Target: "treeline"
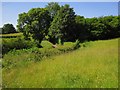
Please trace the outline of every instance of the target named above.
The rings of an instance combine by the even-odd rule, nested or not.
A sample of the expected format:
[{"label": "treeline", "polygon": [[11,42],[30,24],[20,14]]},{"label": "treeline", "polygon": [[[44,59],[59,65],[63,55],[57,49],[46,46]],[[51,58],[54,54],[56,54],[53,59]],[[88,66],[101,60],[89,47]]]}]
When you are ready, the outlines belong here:
[{"label": "treeline", "polygon": [[76,36],[81,40],[95,40],[104,39],[108,39],[120,37],[120,30],[119,27],[120,29],[119,18],[118,16],[107,16],[101,17],[95,18],[97,17],[91,18],[85,18],[81,16],[76,16],[76,29],[79,34]]},{"label": "treeline", "polygon": [[45,8],[33,8],[26,13],[25,12],[20,14],[19,13],[18,23],[17,27],[18,31],[23,32],[23,36],[24,35],[26,40],[30,40],[32,36],[32,39],[37,43],[39,48],[41,42],[43,39],[47,39],[48,40],[54,44],[58,43],[60,44],[64,44],[64,42],[69,41],[74,41],[78,40],[82,42],[86,40],[93,40],[104,39],[108,39],[120,37],[120,31],[119,27],[120,27],[119,21],[119,17],[117,16],[106,16],[95,18],[97,17],[91,18],[86,18],[83,16],[76,15],[73,8],[72,8],[67,4],[63,5],[65,6],[60,6],[58,3],[54,2],[50,3],[47,4]]}]

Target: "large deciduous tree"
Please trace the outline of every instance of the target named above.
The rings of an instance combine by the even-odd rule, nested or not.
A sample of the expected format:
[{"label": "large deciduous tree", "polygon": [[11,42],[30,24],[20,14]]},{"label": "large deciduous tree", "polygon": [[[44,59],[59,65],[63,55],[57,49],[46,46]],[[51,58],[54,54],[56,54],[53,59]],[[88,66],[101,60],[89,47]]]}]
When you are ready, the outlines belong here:
[{"label": "large deciduous tree", "polygon": [[30,21],[29,23],[29,18],[27,14],[27,13],[24,12],[20,14],[19,14],[18,18],[19,17],[17,21],[18,21],[18,23],[17,28],[19,32],[23,32],[24,38],[27,39],[29,38],[29,28],[25,28],[29,25]]},{"label": "large deciduous tree", "polygon": [[62,6],[55,17],[54,18],[52,22],[51,21],[51,25],[49,29],[49,34],[48,34],[50,38],[50,41],[53,43],[59,43],[63,44],[64,41],[67,41],[72,39],[73,31],[74,33],[73,28],[74,27],[73,23],[75,23],[75,11],[74,13],[73,8],[70,8],[69,5],[65,4],[67,5]]},{"label": "large deciduous tree", "polygon": [[48,10],[51,17],[53,20],[54,17],[60,9],[60,5],[56,2],[50,2],[49,4],[48,2],[48,6],[47,4],[45,8]]},{"label": "large deciduous tree", "polygon": [[28,11],[28,13],[25,13],[19,14],[18,24],[17,26],[19,31],[23,32],[23,33],[27,39],[29,36],[33,36],[31,37],[38,43],[38,47],[39,47],[41,42],[46,35],[47,35],[49,26],[50,24],[51,19],[49,14],[48,10],[47,10],[44,8],[34,8]]}]

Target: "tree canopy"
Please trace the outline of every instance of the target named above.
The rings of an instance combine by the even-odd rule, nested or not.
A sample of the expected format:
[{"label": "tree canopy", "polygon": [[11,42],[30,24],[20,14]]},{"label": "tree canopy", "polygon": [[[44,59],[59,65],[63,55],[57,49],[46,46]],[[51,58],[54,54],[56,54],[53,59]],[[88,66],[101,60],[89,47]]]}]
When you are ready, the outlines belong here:
[{"label": "tree canopy", "polygon": [[51,17],[53,20],[54,17],[60,9],[60,5],[56,2],[50,2],[49,4],[48,2],[48,6],[47,4],[45,8],[48,10]]},{"label": "tree canopy", "polygon": [[38,47],[39,46],[42,40],[47,36],[49,41],[54,44],[59,43],[63,44],[66,41],[73,41],[71,42],[78,40],[82,42],[86,40],[92,40],[105,39],[109,39],[113,38],[120,37],[120,29],[117,29],[120,27],[119,20],[119,16],[107,16],[88,18],[83,17],[85,16],[76,15],[73,8],[72,8],[67,4],[61,6],[57,3],[55,2],[51,2],[53,3],[48,3],[45,8],[33,8],[26,13],[25,12],[20,14],[19,15],[17,29],[21,32],[23,32],[23,34],[25,37],[25,39],[29,39],[31,37],[38,43]]},{"label": "tree canopy", "polygon": [[38,44],[38,46],[46,35],[47,35],[50,22],[50,18],[51,19],[49,14],[48,10],[47,10],[44,8],[34,8],[30,10],[29,9],[28,13],[25,13],[19,14],[18,24],[17,26],[19,31],[23,32],[23,33],[26,39],[27,37],[27,40],[29,36],[33,36],[32,37]]},{"label": "tree canopy", "polygon": [[72,28],[74,21],[75,23],[75,11],[74,13],[73,8],[70,8],[70,6],[66,4],[67,5],[62,6],[58,12],[57,15],[56,15],[51,23],[51,25],[49,29],[49,34],[48,34],[51,40],[52,38],[53,42],[54,43],[58,43],[59,38],[61,40],[61,44],[63,41],[66,41],[70,39],[71,39],[70,33],[72,36],[72,32],[75,32],[71,30],[73,29]]}]

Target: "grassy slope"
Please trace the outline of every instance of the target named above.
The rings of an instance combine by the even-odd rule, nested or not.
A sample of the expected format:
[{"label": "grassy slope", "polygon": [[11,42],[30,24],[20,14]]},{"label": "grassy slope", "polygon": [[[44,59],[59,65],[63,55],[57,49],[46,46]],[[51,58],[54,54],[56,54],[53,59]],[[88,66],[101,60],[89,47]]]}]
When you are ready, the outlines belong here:
[{"label": "grassy slope", "polygon": [[84,87],[82,88],[98,87],[111,88],[109,87],[115,88],[113,87],[118,87],[118,39],[114,39],[112,40],[98,41],[86,43],[87,45],[88,43],[87,47],[80,48],[79,50],[74,51],[70,53],[64,54],[57,56],[55,56],[37,63],[32,63],[25,67],[21,68],[21,67],[10,70],[3,70],[3,85],[5,85],[7,87],[52,87],[56,88],[61,87],[65,88],[70,87],[68,88],[77,87],[79,88]]}]

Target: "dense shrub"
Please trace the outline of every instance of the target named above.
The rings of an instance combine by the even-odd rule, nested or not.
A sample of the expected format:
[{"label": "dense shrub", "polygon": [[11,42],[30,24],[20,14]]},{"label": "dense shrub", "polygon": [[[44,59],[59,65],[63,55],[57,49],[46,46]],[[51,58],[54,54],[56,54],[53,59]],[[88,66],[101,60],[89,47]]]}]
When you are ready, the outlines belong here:
[{"label": "dense shrub", "polygon": [[35,44],[34,42],[25,40],[21,38],[12,38],[10,39],[2,39],[2,53],[3,55],[9,51],[15,49],[21,49],[26,48],[30,48],[36,45]]},{"label": "dense shrub", "polygon": [[[3,67],[9,68],[15,66],[19,66],[18,64],[21,62],[25,62],[23,63],[30,61],[35,62],[40,61],[44,59],[52,56],[57,55],[64,53],[66,53],[70,51],[72,51],[80,47],[77,46],[80,46],[78,41],[76,41],[76,43],[69,42],[65,42],[65,44],[63,45],[58,45],[58,47],[56,48],[48,48],[50,49],[46,48],[39,48],[35,47],[28,49],[15,50],[15,49],[9,52],[5,55],[4,54],[3,63]],[[46,44],[50,42],[45,41],[44,44],[44,46],[46,42]]]}]

